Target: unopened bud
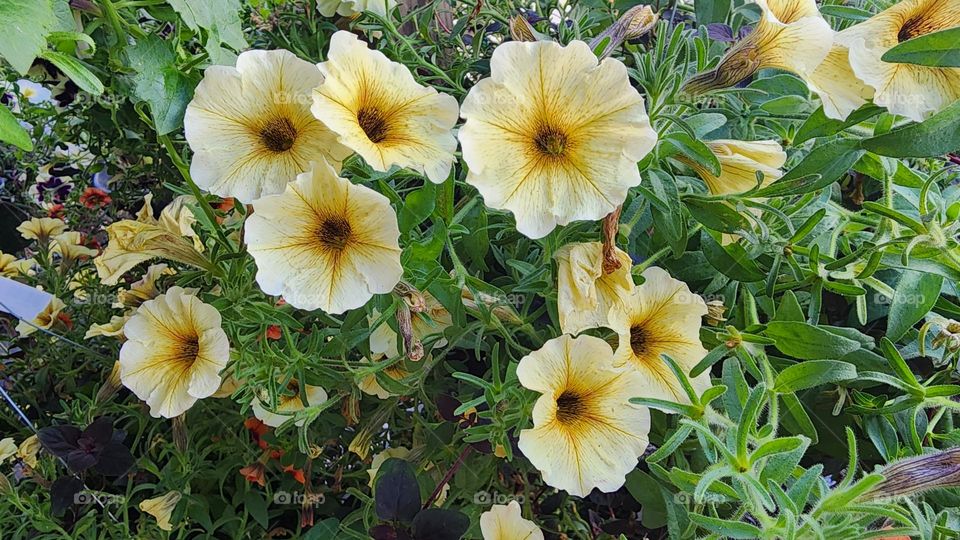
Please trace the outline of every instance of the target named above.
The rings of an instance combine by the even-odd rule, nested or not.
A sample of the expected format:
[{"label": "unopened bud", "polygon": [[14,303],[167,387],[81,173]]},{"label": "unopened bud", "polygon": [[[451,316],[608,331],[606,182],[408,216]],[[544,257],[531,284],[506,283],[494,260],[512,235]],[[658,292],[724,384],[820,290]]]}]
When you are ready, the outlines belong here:
[{"label": "unopened bud", "polygon": [[186,452],[188,448],[188,435],[185,420],[185,413],[177,416],[172,419],[172,426],[173,438],[176,448],[181,452]]},{"label": "unopened bud", "polygon": [[[659,18],[649,5],[638,5],[625,12],[616,22],[594,38],[590,43],[590,47],[597,55],[601,59],[608,57],[625,41],[639,38],[652,30]],[[600,51],[596,51],[600,46],[604,48]]]},{"label": "unopened bud", "polygon": [[116,393],[122,385],[120,377],[120,364],[118,360],[114,365],[110,373],[98,391],[95,399],[95,403],[102,404],[110,400]]},{"label": "unopened bud", "polygon": [[960,448],[952,448],[945,451],[939,451],[924,455],[901,460],[885,467],[879,472],[885,479],[861,497],[864,499],[871,500],[893,498],[913,495],[937,488],[954,487],[960,486]]},{"label": "unopened bud", "polygon": [[405,305],[401,305],[396,312],[396,318],[399,332],[403,340],[405,353],[410,360],[414,361],[418,361],[422,359],[424,355],[424,349],[421,341],[415,335],[412,320],[411,310]]},{"label": "unopened bud", "polygon": [[708,311],[704,318],[709,326],[718,326],[723,322],[727,320],[724,316],[726,308],[722,301],[718,300],[712,300],[706,303]]},{"label": "unopened bud", "polygon": [[410,284],[400,281],[394,288],[393,292],[402,298],[412,312],[417,313],[423,312],[427,309],[425,297],[421,292]]},{"label": "unopened bud", "polygon": [[519,41],[534,42],[538,40],[536,32],[525,16],[518,14],[510,18],[509,23],[509,27],[511,38],[515,41]]},{"label": "unopened bud", "polygon": [[603,259],[602,266],[604,274],[609,275],[620,268],[622,264],[617,254],[616,239],[622,207],[618,206],[614,211],[603,219],[602,226],[603,238],[602,249]]}]

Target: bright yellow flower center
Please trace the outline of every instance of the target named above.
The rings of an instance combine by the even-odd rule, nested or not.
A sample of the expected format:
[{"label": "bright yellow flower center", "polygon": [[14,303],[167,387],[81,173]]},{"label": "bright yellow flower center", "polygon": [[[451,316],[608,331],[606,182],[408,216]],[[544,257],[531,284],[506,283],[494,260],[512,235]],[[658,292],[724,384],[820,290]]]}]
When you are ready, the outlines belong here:
[{"label": "bright yellow flower center", "polygon": [[285,117],[277,117],[266,123],[259,131],[259,137],[265,148],[273,152],[278,153],[284,152],[292,148],[296,140],[298,134],[296,128],[291,120]]},{"label": "bright yellow flower center", "polygon": [[320,243],[325,249],[333,251],[342,251],[350,241],[353,231],[349,221],[341,216],[330,216],[322,219],[317,232]]},{"label": "bright yellow flower center", "polygon": [[360,108],[357,114],[357,119],[360,126],[371,142],[375,143],[380,143],[387,139],[389,134],[389,125],[384,115],[379,108],[369,106],[365,106]]}]

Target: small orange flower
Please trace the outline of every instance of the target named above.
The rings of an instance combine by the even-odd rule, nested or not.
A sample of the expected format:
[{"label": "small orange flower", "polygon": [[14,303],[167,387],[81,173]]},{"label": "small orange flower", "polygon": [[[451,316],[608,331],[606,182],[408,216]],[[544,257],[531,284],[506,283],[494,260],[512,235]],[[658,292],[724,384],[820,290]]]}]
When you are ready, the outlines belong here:
[{"label": "small orange flower", "polygon": [[57,319],[65,326],[67,330],[72,330],[73,326],[73,321],[69,314],[64,312],[60,312],[57,316]]},{"label": "small orange flower", "polygon": [[79,199],[82,204],[89,209],[96,209],[107,205],[111,203],[112,199],[104,190],[94,187],[89,187],[84,190]]},{"label": "small orange flower", "polygon": [[273,340],[279,340],[283,334],[279,325],[270,325],[266,332],[266,338]]},{"label": "small orange flower", "polygon": [[283,467],[283,472],[289,473],[293,476],[295,480],[301,484],[305,484],[305,479],[304,470],[295,468],[291,465],[287,465]]},{"label": "small orange flower", "polygon": [[267,432],[269,428],[263,422],[253,416],[244,420],[244,425],[247,429],[251,431],[256,438],[258,438]]},{"label": "small orange flower", "polygon": [[55,204],[48,209],[48,217],[56,219],[63,219],[65,213],[64,208],[65,208],[63,204]]},{"label": "small orange flower", "polygon": [[259,461],[240,469],[240,474],[243,475],[248,482],[259,484],[261,487],[265,486],[265,465]]}]

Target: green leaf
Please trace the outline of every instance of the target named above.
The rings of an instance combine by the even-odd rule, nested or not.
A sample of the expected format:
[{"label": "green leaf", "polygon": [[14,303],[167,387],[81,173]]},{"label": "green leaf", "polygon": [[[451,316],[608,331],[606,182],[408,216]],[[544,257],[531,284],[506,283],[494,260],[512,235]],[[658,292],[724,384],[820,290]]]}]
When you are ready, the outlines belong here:
[{"label": "green leaf", "polygon": [[844,120],[831,119],[826,116],[822,107],[810,115],[798,131],[793,143],[797,145],[813,138],[835,135],[847,128],[860,123],[877,115],[886,109],[868,103],[852,113]]},{"label": "green leaf", "polygon": [[774,390],[780,393],[789,393],[830,383],[834,383],[853,379],[857,377],[857,371],[854,365],[846,362],[831,360],[808,360],[788,367],[779,373],[775,380]]},{"label": "green leaf", "polygon": [[927,34],[905,41],[888,50],[882,57],[882,61],[892,63],[903,63],[934,67],[960,67],[960,27]]},{"label": "green leaf", "polygon": [[782,419],[784,426],[792,433],[805,435],[810,439],[812,444],[816,444],[819,440],[817,430],[804,406],[797,396],[791,392],[787,394],[782,394],[778,397],[783,403],[783,414]]},{"label": "green leaf", "polygon": [[24,150],[29,151],[33,151],[33,143],[28,133],[19,123],[11,111],[5,106],[0,106],[0,141],[12,144]]},{"label": "green leaf", "polygon": [[340,521],[334,517],[330,517],[316,523],[302,534],[301,540],[328,540],[336,538],[339,529]]},{"label": "green leaf", "polygon": [[149,106],[158,134],[162,135],[172,132],[182,126],[185,109],[191,99],[196,82],[180,72],[176,65],[176,57],[171,44],[154,35],[149,35],[126,49],[129,63],[136,73],[134,77],[134,96],[137,101],[146,102]]},{"label": "green leaf", "polygon": [[894,157],[938,157],[960,149],[960,99],[921,123],[916,123],[880,136],[867,139],[862,142],[863,148],[880,155]]},{"label": "green leaf", "polygon": [[667,517],[665,503],[659,491],[659,484],[653,477],[638,469],[635,469],[626,475],[625,488],[641,506],[642,510],[641,517],[641,524],[650,529],[657,529],[667,524]]},{"label": "green leaf", "polygon": [[406,195],[403,206],[400,211],[398,218],[400,232],[405,234],[413,228],[423,222],[433,212],[436,205],[436,185],[431,182],[427,182],[420,188]]},{"label": "green leaf", "polygon": [[733,203],[727,200],[711,199],[693,196],[688,196],[683,199],[684,204],[688,207],[692,216],[699,222],[709,229],[720,232],[733,233],[739,231],[753,229],[750,220],[737,210]]},{"label": "green leaf", "polygon": [[104,87],[101,81],[81,62],[75,58],[52,50],[42,52],[41,56],[55,65],[62,71],[81,89],[95,96],[101,95],[104,91]]},{"label": "green leaf", "polygon": [[856,341],[806,323],[789,321],[772,321],[767,324],[765,335],[776,340],[775,347],[783,353],[793,357],[807,360],[828,359],[838,359],[849,353],[861,348],[861,344]]},{"label": "green leaf", "polygon": [[683,255],[687,244],[687,227],[675,179],[665,172],[654,169],[648,172],[648,177],[650,189],[646,191],[648,198],[652,198],[651,210],[658,230],[668,242],[675,256]]},{"label": "green leaf", "polygon": [[22,75],[26,74],[35,59],[46,47],[46,35],[57,22],[51,0],[3,0],[0,4],[0,26],[3,32],[3,39],[0,39],[0,54]]},{"label": "green leaf", "polygon": [[805,320],[805,316],[796,296],[790,289],[784,292],[779,306],[776,311],[774,320],[779,321],[787,321],[802,322]]},{"label": "green leaf", "polygon": [[887,327],[887,336],[890,340],[897,341],[929,312],[939,297],[943,281],[943,276],[915,271],[903,271],[891,301]]},{"label": "green leaf", "polygon": [[[841,140],[826,142],[816,147],[798,164],[777,181],[753,194],[759,197],[770,197],[801,194],[815,191],[831,184],[844,176],[863,153],[859,140]],[[818,179],[809,180],[816,175],[820,175]],[[798,185],[798,180],[808,180]]]},{"label": "green leaf", "polygon": [[457,510],[437,508],[428,508],[417,513],[412,524],[413,533],[416,540],[459,540],[467,531],[470,525],[470,520],[465,514]]},{"label": "green leaf", "polygon": [[695,0],[695,12],[697,23],[701,25],[705,25],[709,23],[722,23],[726,21],[731,8],[731,0]]},{"label": "green leaf", "polygon": [[701,236],[701,246],[709,264],[725,275],[736,280],[746,282],[756,282],[764,280],[765,275],[749,257],[744,248],[737,243],[722,247],[711,235],[704,232]]},{"label": "green leaf", "polygon": [[752,539],[762,537],[762,531],[757,527],[744,522],[720,519],[691,513],[688,517],[696,524],[705,529],[721,535],[726,538],[741,539]]},{"label": "green leaf", "polygon": [[193,30],[199,32],[201,28],[207,31],[207,37],[205,48],[214,64],[231,64],[235,59],[234,55],[222,49],[221,44],[226,44],[238,52],[248,47],[243,32],[243,28],[239,13],[241,7],[238,0],[209,0],[201,2],[186,0],[168,0],[169,4],[178,12],[185,23]]},{"label": "green leaf", "polygon": [[721,165],[719,160],[706,144],[682,131],[667,134],[664,138],[664,143],[672,149],[681,153],[694,163],[705,169],[715,176],[721,175]]}]

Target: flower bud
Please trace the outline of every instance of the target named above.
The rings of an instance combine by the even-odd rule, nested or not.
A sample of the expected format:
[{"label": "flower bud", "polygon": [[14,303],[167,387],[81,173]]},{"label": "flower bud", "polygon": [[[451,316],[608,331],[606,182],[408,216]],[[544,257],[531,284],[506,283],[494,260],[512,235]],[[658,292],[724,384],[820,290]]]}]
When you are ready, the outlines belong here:
[{"label": "flower bud", "polygon": [[936,488],[955,487],[960,486],[960,446],[943,451],[938,451],[920,456],[907,458],[888,465],[878,472],[885,477],[882,481],[864,495],[863,498],[869,500],[884,499],[914,495]]}]

